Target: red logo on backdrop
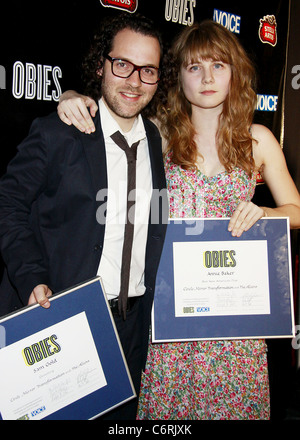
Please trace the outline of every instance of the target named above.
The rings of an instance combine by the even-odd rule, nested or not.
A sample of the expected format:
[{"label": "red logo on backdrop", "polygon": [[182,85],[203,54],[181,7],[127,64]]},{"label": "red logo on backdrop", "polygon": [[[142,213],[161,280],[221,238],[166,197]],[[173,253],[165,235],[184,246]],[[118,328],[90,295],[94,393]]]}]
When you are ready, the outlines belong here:
[{"label": "red logo on backdrop", "polygon": [[259,37],[260,39],[263,43],[267,43],[273,46],[277,45],[277,26],[276,19],[274,15],[268,15],[263,17],[263,19],[260,19]]},{"label": "red logo on backdrop", "polygon": [[105,7],[110,7],[118,9],[125,10],[133,14],[136,10],[138,5],[138,0],[100,0],[100,3]]},{"label": "red logo on backdrop", "polygon": [[261,174],[258,172],[256,178],[256,183],[257,185],[262,184],[264,184],[265,183],[263,178]]}]

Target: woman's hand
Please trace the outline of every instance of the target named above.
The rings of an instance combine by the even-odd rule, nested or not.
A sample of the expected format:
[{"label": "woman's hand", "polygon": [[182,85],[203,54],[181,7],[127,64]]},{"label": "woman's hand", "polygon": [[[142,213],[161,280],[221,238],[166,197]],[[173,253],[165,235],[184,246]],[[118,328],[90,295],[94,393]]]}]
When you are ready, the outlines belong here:
[{"label": "woman's hand", "polygon": [[251,202],[247,202],[243,201],[238,205],[231,218],[229,222],[228,229],[232,234],[234,236],[240,237],[244,231],[248,231],[259,219],[267,215],[263,208],[260,207]]},{"label": "woman's hand", "polygon": [[[62,121],[68,125],[73,125],[83,133],[89,134],[95,131],[95,127],[91,116],[94,117],[98,109],[96,102],[91,98],[87,96],[79,94],[76,91],[70,90],[62,94],[60,98],[59,103],[57,110],[58,115]],[[91,110],[89,114],[88,108]]]}]

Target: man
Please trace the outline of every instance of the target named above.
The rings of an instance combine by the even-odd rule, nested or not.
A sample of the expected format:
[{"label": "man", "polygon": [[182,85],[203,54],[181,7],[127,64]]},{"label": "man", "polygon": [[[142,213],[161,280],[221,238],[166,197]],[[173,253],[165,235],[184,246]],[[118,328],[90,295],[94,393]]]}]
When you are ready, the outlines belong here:
[{"label": "man", "polygon": [[[109,301],[134,385],[138,395],[141,372],[146,359],[149,326],[156,274],[164,239],[167,214],[167,199],[159,212],[152,213],[151,195],[166,195],[160,136],[155,126],[139,115],[155,94],[159,77],[161,47],[159,38],[145,18],[126,14],[115,17],[104,25],[84,66],[88,84],[95,98],[99,99],[99,114],[93,119],[97,131],[88,137],[61,122],[56,114],[34,121],[29,135],[19,147],[18,153],[8,167],[8,171],[0,183],[0,199],[1,249],[6,268],[0,288],[0,311],[2,315],[25,305],[37,302],[45,308],[51,306],[48,298],[52,293],[68,288],[100,274]],[[112,137],[117,130],[127,138],[129,146],[137,142],[135,207],[134,226],[128,297],[119,311],[122,257],[126,218],[127,194],[127,162],[125,154]],[[124,405],[111,416],[120,419],[135,419],[137,399]]]}]

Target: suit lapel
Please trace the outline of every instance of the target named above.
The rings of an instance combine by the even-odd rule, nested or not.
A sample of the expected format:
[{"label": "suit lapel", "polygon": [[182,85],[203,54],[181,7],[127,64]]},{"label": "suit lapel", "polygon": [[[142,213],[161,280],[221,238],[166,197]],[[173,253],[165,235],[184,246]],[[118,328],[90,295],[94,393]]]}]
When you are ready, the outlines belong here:
[{"label": "suit lapel", "polygon": [[[107,168],[105,145],[99,114],[94,119],[94,123],[96,128],[95,132],[89,135],[82,133],[79,134],[82,142],[89,167],[93,187],[95,195],[95,203],[96,201],[96,195],[100,189],[108,189]],[[144,120],[148,142],[152,176],[153,185],[153,189],[161,190],[166,188],[166,182],[162,154],[161,138],[155,126],[147,120]]]},{"label": "suit lapel", "polygon": [[164,171],[162,155],[162,150],[161,139],[158,133],[154,127],[148,123],[148,121],[144,119],[144,123],[146,131],[149,149],[149,153],[151,166],[153,184],[153,188],[162,189],[166,187],[165,175]]},{"label": "suit lapel", "polygon": [[160,229],[160,224],[165,224],[168,220],[169,211],[168,206],[168,199],[166,186],[166,182],[163,159],[162,150],[161,138],[155,126],[147,120],[144,120],[148,142],[152,176],[153,187],[153,191],[151,203],[151,210],[149,220],[149,233],[153,234]]},{"label": "suit lapel", "polygon": [[[89,135],[80,132],[81,139],[89,166],[94,189],[96,193],[102,188],[107,188],[108,183],[107,180],[107,168],[105,146],[99,114],[97,114],[94,120],[96,131]],[[153,188],[161,189],[166,187],[165,178],[163,167],[161,144],[161,139],[155,128],[145,120],[144,121],[148,142],[153,184]]]},{"label": "suit lapel", "polygon": [[98,113],[94,119],[94,123],[97,130],[93,133],[88,135],[81,133],[80,134],[87,160],[89,165],[92,182],[95,193],[96,194],[99,190],[108,186],[107,179],[107,168],[105,147],[102,129],[99,115]]}]

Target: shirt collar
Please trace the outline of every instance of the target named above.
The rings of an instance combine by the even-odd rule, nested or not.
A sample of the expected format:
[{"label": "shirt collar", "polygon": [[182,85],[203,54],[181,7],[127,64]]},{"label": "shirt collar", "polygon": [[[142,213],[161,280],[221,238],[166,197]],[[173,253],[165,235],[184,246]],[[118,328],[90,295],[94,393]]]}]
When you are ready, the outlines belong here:
[{"label": "shirt collar", "polygon": [[126,139],[129,145],[131,145],[135,142],[139,141],[146,138],[146,134],[144,125],[143,120],[140,114],[136,117],[132,129],[128,132],[124,133],[120,127],[107,108],[102,98],[99,101],[99,110],[101,121],[102,128],[104,139],[108,139],[114,133],[119,130],[123,135]]}]

